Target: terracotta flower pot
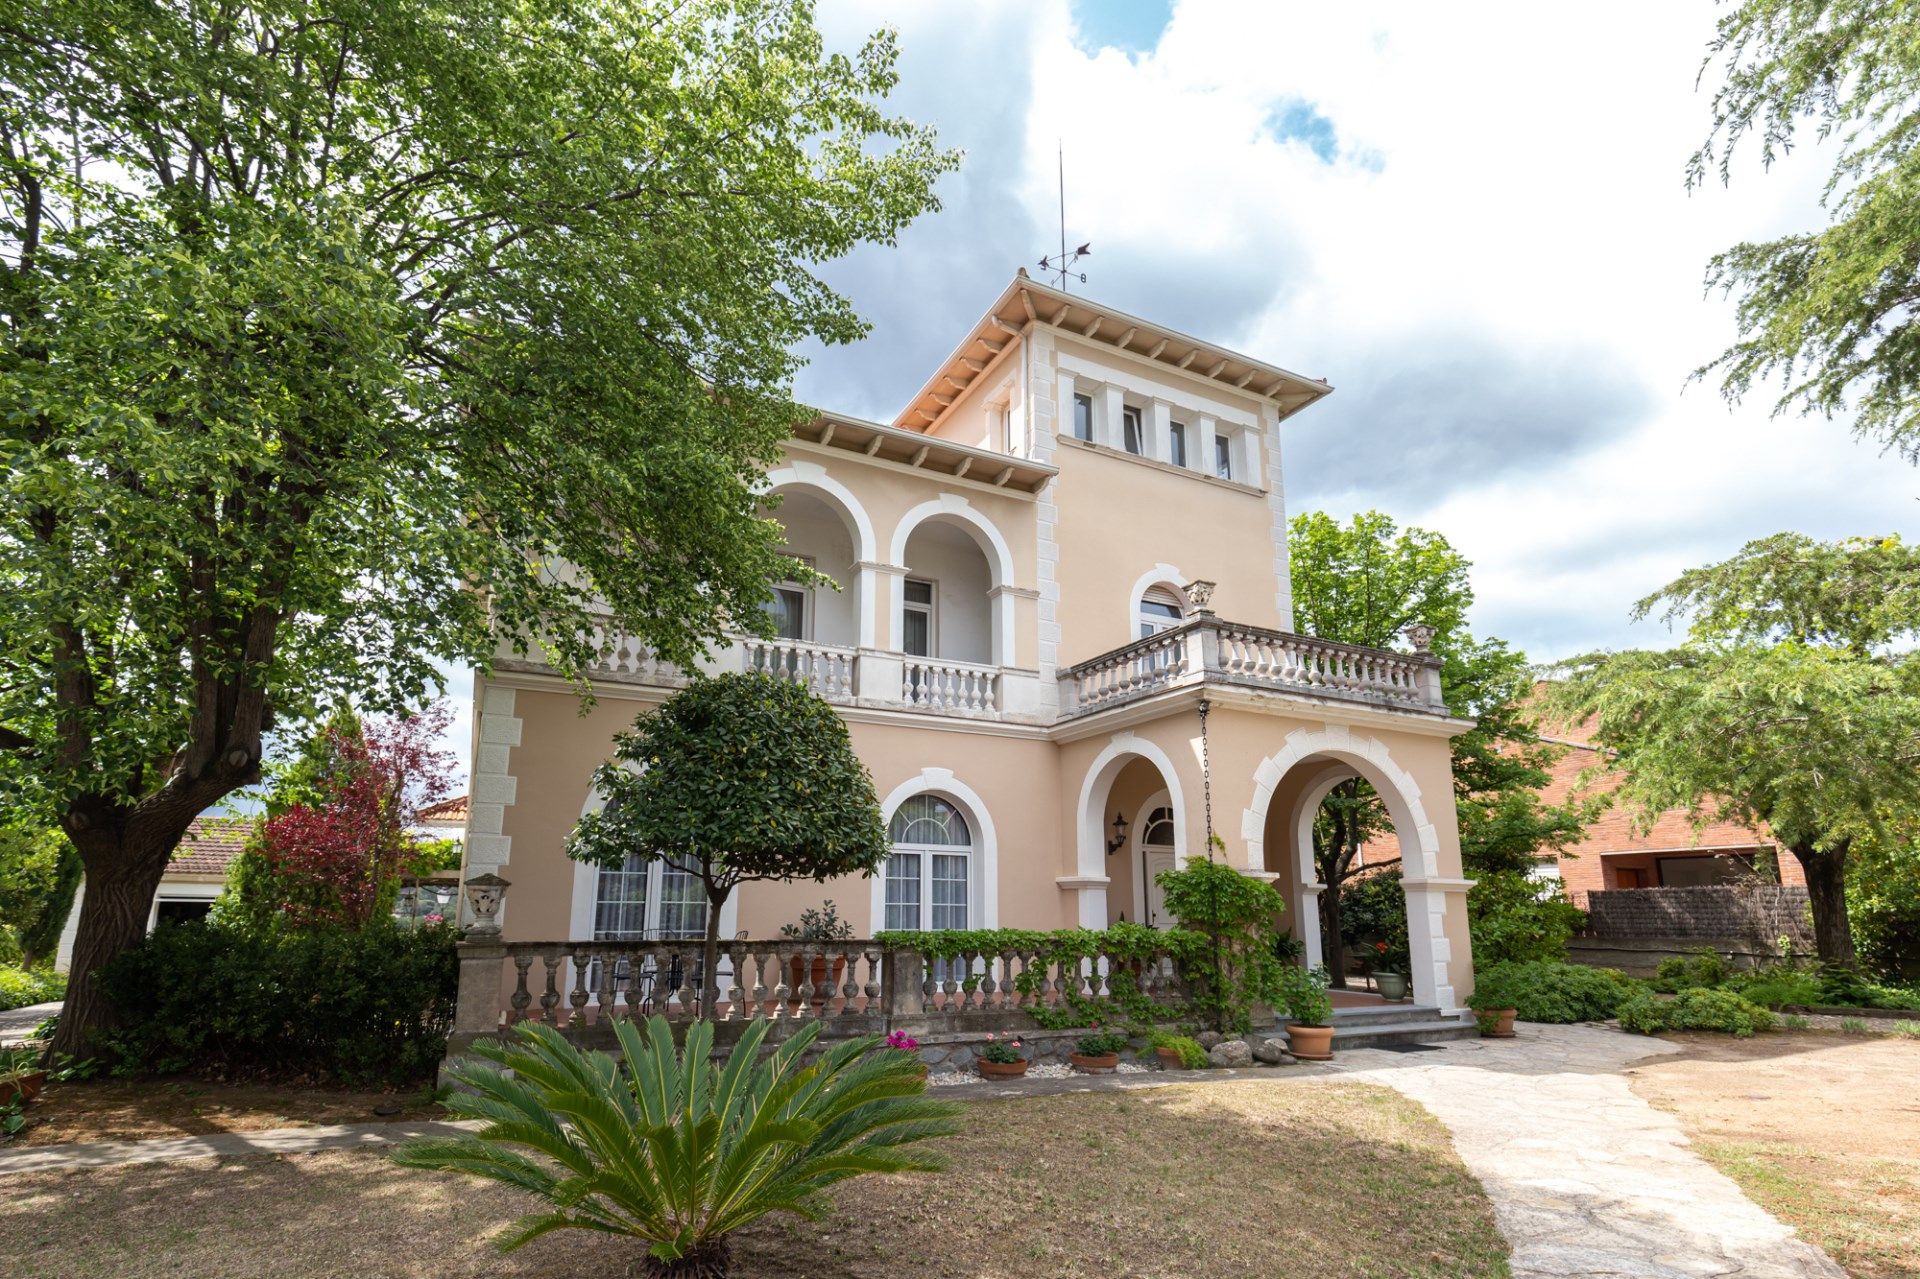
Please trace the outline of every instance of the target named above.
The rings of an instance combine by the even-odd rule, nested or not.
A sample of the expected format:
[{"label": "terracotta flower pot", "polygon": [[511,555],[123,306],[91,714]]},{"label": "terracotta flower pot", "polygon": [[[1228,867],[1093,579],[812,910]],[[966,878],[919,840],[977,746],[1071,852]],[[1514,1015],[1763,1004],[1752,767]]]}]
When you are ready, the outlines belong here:
[{"label": "terracotta flower pot", "polygon": [[31,1101],[40,1093],[46,1078],[45,1070],[19,1072],[0,1078],[0,1105],[5,1105],[17,1100],[23,1103]]},{"label": "terracotta flower pot", "polygon": [[1178,1070],[1185,1068],[1180,1054],[1177,1050],[1166,1047],[1156,1047],[1155,1052],[1161,1063],[1163,1069],[1170,1070]]},{"label": "terracotta flower pot", "polygon": [[985,1078],[993,1079],[1022,1077],[1027,1073],[1030,1062],[1024,1059],[1011,1063],[999,1063],[980,1058],[975,1061],[979,1072]]},{"label": "terracotta flower pot", "polygon": [[[826,1001],[816,993],[820,985],[829,981],[829,959],[825,956],[813,956],[809,968],[801,957],[793,957],[789,962],[789,983],[791,990],[789,1001],[796,1004],[805,1001],[818,1006]],[[844,957],[833,957],[831,961],[831,997],[839,993],[847,962]],[[803,982],[808,984],[802,989]]]},{"label": "terracotta flower pot", "polygon": [[1291,1055],[1302,1060],[1330,1060],[1333,1056],[1331,1041],[1334,1031],[1332,1026],[1307,1026],[1289,1023],[1286,1028]]},{"label": "terracotta flower pot", "polygon": [[1072,1051],[1069,1055],[1071,1065],[1077,1070],[1090,1074],[1107,1074],[1115,1071],[1119,1062],[1119,1052],[1096,1055],[1085,1055]]},{"label": "terracotta flower pot", "polygon": [[1475,1010],[1475,1018],[1483,1037],[1504,1038],[1515,1037],[1514,1024],[1517,1011],[1514,1007],[1494,1010]]}]

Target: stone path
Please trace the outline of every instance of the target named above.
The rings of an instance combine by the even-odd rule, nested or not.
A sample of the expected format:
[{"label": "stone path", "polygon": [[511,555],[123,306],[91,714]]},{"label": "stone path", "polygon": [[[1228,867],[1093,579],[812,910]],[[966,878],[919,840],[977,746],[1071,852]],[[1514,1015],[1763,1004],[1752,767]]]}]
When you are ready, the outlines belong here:
[{"label": "stone path", "polygon": [[57,1001],[23,1007],[0,1012],[0,1046],[24,1041],[41,1022],[60,1011],[62,1003]]},{"label": "stone path", "polygon": [[1494,1206],[1498,1223],[1511,1245],[1514,1279],[1579,1276],[1585,1279],[1689,1279],[1709,1276],[1748,1279],[1847,1279],[1842,1268],[1750,1200],[1736,1185],[1693,1152],[1676,1118],[1651,1107],[1632,1092],[1621,1070],[1630,1062],[1664,1054],[1657,1043],[1597,1027],[1522,1026],[1516,1040],[1466,1040],[1411,1055],[1364,1049],[1340,1054],[1333,1070],[1344,1077],[1387,1085],[1422,1103],[1449,1127],[1466,1166],[1481,1180]]},{"label": "stone path", "polygon": [[[1342,1079],[1386,1085],[1423,1104],[1448,1126],[1465,1164],[1482,1181],[1511,1249],[1513,1279],[1847,1279],[1843,1270],[1757,1205],[1692,1151],[1677,1121],[1633,1095],[1622,1072],[1626,1064],[1666,1053],[1666,1045],[1603,1028],[1523,1026],[1517,1040],[1456,1040],[1419,1053],[1347,1050],[1332,1065],[1030,1080],[943,1090],[943,1098],[985,1100],[1247,1080],[1284,1084]],[[454,1133],[473,1124],[428,1122],[355,1124],[126,1142],[82,1143],[0,1152],[0,1185],[11,1175],[144,1162],[302,1152],[382,1145],[418,1136]]]}]

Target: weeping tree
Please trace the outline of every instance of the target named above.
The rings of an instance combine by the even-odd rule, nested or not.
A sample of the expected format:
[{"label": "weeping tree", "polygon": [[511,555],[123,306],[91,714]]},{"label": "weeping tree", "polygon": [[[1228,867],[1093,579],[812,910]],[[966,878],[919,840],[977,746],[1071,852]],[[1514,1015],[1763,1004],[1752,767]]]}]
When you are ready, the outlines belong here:
[{"label": "weeping tree", "polygon": [[717,999],[719,911],[738,884],[752,880],[829,879],[847,875],[871,876],[885,862],[890,846],[870,776],[854,750],[845,723],[827,703],[802,685],[753,671],[702,679],[671,696],[656,712],[644,713],[616,741],[616,754],[593,773],[593,787],[606,803],[577,823],[566,845],[570,858],[615,869],[630,855],[667,862],[696,877],[708,901],[701,978],[701,1013],[707,1016]]},{"label": "weeping tree", "polygon": [[1834,141],[1834,164],[1822,198],[1829,224],[1766,241],[1740,243],[1712,259],[1707,284],[1737,298],[1736,342],[1696,376],[1718,377],[1723,395],[1737,402],[1763,382],[1778,382],[1775,412],[1796,411],[1850,420],[1855,431],[1920,463],[1920,328],[1913,303],[1920,294],[1920,140],[1920,50],[1910,6],[1885,0],[1743,0],[1722,16],[1701,78],[1716,81],[1710,136],[1689,164],[1688,185],[1731,178],[1733,160],[1744,148],[1768,164],[1803,139]]},{"label": "weeping tree", "polygon": [[260,776],[262,741],[349,697],[371,711],[419,705],[448,663],[488,664],[500,636],[578,679],[610,623],[667,661],[687,663],[726,629],[758,629],[770,582],[796,572],[754,489],[800,412],[788,391],[802,344],[856,339],[865,326],[816,271],[863,242],[885,242],[935,202],[931,184],[956,161],[923,129],[879,109],[895,80],[895,40],[882,33],[849,56],[826,51],[805,0],[549,0],[26,0],[0,10],[0,456],[0,803],[58,824],[76,846],[87,876],[70,989],[55,1047],[74,1053],[108,1016],[92,974],[140,936],[156,883],[192,817]]},{"label": "weeping tree", "polygon": [[1795,533],[1753,541],[1725,562],[1689,571],[1637,604],[1634,616],[1688,621],[1684,642],[1673,649],[1591,654],[1566,663],[1548,698],[1549,711],[1571,722],[1593,719],[1595,742],[1610,752],[1606,766],[1623,777],[1615,795],[1649,824],[1663,809],[1685,808],[1698,823],[1721,821],[1768,829],[1798,861],[1807,880],[1818,955],[1824,961],[1851,966],[1857,961],[1847,907],[1847,870],[1856,845],[1867,843],[1904,862],[1918,856],[1907,838],[1920,814],[1920,652],[1920,551],[1894,536],[1821,542]]}]

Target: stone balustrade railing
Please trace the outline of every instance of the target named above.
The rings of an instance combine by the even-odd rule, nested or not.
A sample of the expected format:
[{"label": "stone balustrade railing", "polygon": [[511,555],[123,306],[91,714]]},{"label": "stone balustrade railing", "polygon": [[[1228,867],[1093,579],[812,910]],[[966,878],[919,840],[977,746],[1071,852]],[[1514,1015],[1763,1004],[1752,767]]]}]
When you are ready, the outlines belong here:
[{"label": "stone balustrade railing", "polygon": [[1000,669],[992,666],[913,656],[903,660],[902,699],[909,707],[941,713],[964,715],[991,715],[1000,709],[999,686]]},{"label": "stone balustrade railing", "polygon": [[1085,714],[1191,684],[1215,682],[1372,703],[1392,708],[1440,713],[1445,711],[1439,676],[1440,660],[1428,652],[1404,653],[1345,644],[1258,627],[1235,624],[1204,614],[1179,626],[1135,642],[1070,668],[1059,676],[1061,715]]},{"label": "stone balustrade railing", "polygon": [[[855,1035],[902,1028],[913,1033],[1031,1029],[1033,1010],[1115,995],[1119,986],[1170,1007],[1183,997],[1170,960],[1094,956],[1062,963],[1037,950],[1010,950],[931,958],[912,948],[867,940],[821,942],[733,940],[720,944],[715,1000],[705,1015],[720,1026],[770,1018],[793,1027],[820,1020],[823,1034]],[[703,944],[699,939],[632,942],[502,942],[478,928],[462,944],[459,995],[450,1053],[518,1021],[538,1021],[572,1033],[605,1035],[614,1019],[662,1016],[674,1024],[702,1017]]]}]

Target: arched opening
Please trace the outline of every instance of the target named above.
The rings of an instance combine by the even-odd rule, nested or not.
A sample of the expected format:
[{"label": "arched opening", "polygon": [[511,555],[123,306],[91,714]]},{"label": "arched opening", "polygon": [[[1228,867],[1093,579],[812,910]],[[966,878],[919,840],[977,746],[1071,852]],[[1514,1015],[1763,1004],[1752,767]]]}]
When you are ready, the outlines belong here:
[{"label": "arched opening", "polygon": [[779,503],[762,508],[761,516],[778,521],[785,534],[783,551],[806,567],[829,578],[839,588],[803,583],[797,577],[774,584],[774,593],[766,608],[774,623],[775,637],[790,643],[851,649],[862,644],[864,614],[872,610],[863,590],[859,525],[851,511],[835,496],[800,482],[779,489]]},{"label": "arched opening", "polygon": [[1152,879],[1160,870],[1179,865],[1190,853],[1182,788],[1171,757],[1152,741],[1121,733],[1088,766],[1076,812],[1078,872],[1074,882],[1080,894],[1079,921],[1081,927],[1099,928],[1120,920],[1169,923]]},{"label": "arched opening", "polygon": [[1163,583],[1149,587],[1138,599],[1136,609],[1136,638],[1147,638],[1179,626],[1185,619],[1186,604],[1183,595],[1171,586]]},{"label": "arched opening", "polygon": [[[1256,863],[1276,875],[1305,964],[1314,966],[1336,960],[1343,948],[1330,944],[1331,920],[1322,900],[1330,888],[1321,875],[1326,861],[1316,855],[1316,818],[1323,840],[1328,832],[1322,815],[1331,795],[1354,779],[1362,779],[1377,796],[1382,817],[1364,863],[1337,888],[1351,887],[1358,878],[1399,871],[1396,890],[1371,891],[1370,913],[1383,919],[1404,910],[1405,972],[1417,1003],[1452,1011],[1456,1006],[1455,979],[1465,980],[1468,955],[1463,922],[1453,924],[1460,936],[1448,938],[1452,913],[1447,894],[1464,890],[1464,881],[1439,878],[1437,835],[1421,802],[1419,789],[1379,742],[1344,734],[1336,745],[1323,734],[1308,734],[1262,763],[1256,775],[1260,798],[1249,812],[1261,840]],[[1355,976],[1364,968],[1349,955],[1342,975]],[[1388,937],[1394,962],[1401,960],[1399,935]],[[1351,993],[1343,1002],[1371,1002],[1373,995]],[[1383,956],[1372,954],[1376,969]]]},{"label": "arched opening", "polygon": [[898,635],[901,652],[911,657],[984,665],[997,662],[992,588],[995,584],[992,566],[969,525],[945,516],[935,516],[918,523],[906,540],[902,562],[906,571],[902,584]]},{"label": "arched opening", "polygon": [[894,813],[888,829],[891,850],[884,869],[884,927],[889,930],[957,930],[975,927],[974,901],[978,876],[974,865],[976,849],[972,826],[957,806],[941,796],[925,793],[907,798]]}]

